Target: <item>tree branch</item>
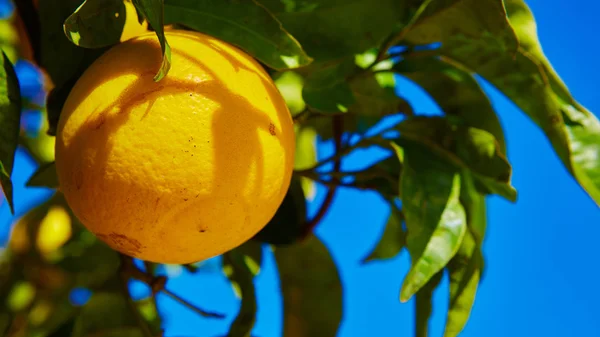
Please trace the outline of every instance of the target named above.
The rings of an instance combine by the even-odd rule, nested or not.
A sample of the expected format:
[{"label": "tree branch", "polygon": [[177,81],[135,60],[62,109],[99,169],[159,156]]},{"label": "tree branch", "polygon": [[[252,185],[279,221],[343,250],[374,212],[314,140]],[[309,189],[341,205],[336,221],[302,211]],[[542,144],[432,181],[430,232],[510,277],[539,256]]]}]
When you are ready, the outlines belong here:
[{"label": "tree branch", "polygon": [[131,257],[122,255],[122,264],[125,274],[135,279],[142,281],[151,287],[153,294],[154,294],[160,291],[186,307],[204,317],[219,318],[225,318],[225,315],[218,313],[206,311],[194,305],[178,295],[165,288],[167,280],[167,278],[163,276],[156,277],[148,273],[141,270],[135,266]]},{"label": "tree branch", "polygon": [[[120,253],[121,264],[119,272],[120,281],[120,288],[131,311],[135,317],[139,327],[141,330],[144,337],[157,337],[151,331],[148,324],[145,320],[141,315],[136,305],[132,299],[129,290],[128,283],[129,279],[128,272],[129,266],[128,257]],[[161,334],[157,336],[162,336],[162,332]]]},{"label": "tree branch", "polygon": [[[304,229],[303,238],[307,238],[314,230],[328,211],[332,203],[334,197],[338,187],[334,185],[329,187],[328,191],[322,204],[319,210],[310,222],[307,223]],[[335,154],[337,155],[341,150],[341,141],[343,130],[343,120],[341,116],[337,115],[333,117],[333,132],[335,147]],[[340,171],[341,167],[341,157],[339,156],[334,158],[334,165],[333,172],[336,173]]]}]

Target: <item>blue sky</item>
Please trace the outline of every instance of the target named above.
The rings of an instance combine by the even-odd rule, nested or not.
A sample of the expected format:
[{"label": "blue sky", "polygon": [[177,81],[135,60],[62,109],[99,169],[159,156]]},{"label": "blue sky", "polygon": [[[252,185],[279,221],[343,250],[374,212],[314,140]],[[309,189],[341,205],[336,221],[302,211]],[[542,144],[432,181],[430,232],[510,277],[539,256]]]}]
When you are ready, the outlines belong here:
[{"label": "blue sky", "polygon": [[[566,172],[539,129],[505,98],[489,88],[490,95],[505,128],[509,158],[513,166],[513,183],[520,193],[516,205],[492,196],[488,202],[488,230],[484,248],[487,267],[470,321],[461,337],[600,336],[600,289],[597,285],[600,229],[600,214],[597,207]],[[389,336],[413,336],[414,302],[402,304],[398,301],[399,287],[409,267],[408,255],[404,254],[392,260],[362,265],[358,262],[371,249],[382,232],[389,211],[377,196],[371,193],[342,189],[317,232],[328,246],[339,267],[346,295],[344,302],[345,315],[338,337]],[[600,50],[596,41],[600,25],[597,15],[600,4],[593,0],[566,1],[554,0],[529,0],[538,24],[539,34],[545,52],[576,98],[591,111],[600,112],[600,99],[597,95],[600,75],[600,65],[594,57]],[[166,298],[160,297],[161,310],[165,315],[166,336],[215,336],[224,335],[240,304],[216,267],[207,269],[194,276],[175,270],[169,285],[171,289],[207,309],[228,313],[228,318],[223,321],[202,318]],[[281,330],[281,300],[272,289],[278,287],[272,257],[268,256],[257,282],[259,309],[254,336],[278,337]],[[30,160],[19,151],[16,161],[15,177],[17,208],[19,214],[48,195],[47,191],[22,188],[24,183],[34,169]],[[435,294],[435,306],[431,324],[431,336],[442,336],[447,304],[447,287],[445,283]],[[418,89],[404,82],[402,94],[412,98],[418,112],[429,112],[435,108]],[[11,221],[7,207],[4,202],[0,207],[0,242],[4,241]],[[349,167],[373,158],[370,152],[362,152],[351,157],[343,164]],[[324,196],[320,190],[314,204],[308,205],[312,214]],[[321,157],[332,151],[328,143],[321,148]]]}]

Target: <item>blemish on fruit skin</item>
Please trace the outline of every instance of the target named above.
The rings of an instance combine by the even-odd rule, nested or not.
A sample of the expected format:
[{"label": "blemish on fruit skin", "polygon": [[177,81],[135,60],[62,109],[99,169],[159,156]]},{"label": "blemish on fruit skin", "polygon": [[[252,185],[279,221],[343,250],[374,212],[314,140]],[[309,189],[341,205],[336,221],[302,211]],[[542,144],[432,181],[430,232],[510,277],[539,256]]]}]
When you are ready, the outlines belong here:
[{"label": "blemish on fruit skin", "polygon": [[155,204],[155,210],[157,208],[160,200],[160,197],[157,197]]},{"label": "blemish on fruit skin", "polygon": [[188,199],[186,198],[182,199],[185,201],[188,201]]},{"label": "blemish on fruit skin", "polygon": [[93,125],[93,129],[96,130],[100,129],[105,123],[106,121],[106,111],[105,113],[104,111],[100,113],[97,119],[95,124]]},{"label": "blemish on fruit skin", "polygon": [[140,242],[125,235],[113,232],[107,235],[105,234],[95,234],[100,238],[108,243],[112,244],[116,249],[121,251],[127,254],[131,255],[140,254],[142,246]]},{"label": "blemish on fruit skin", "polygon": [[79,170],[78,169],[75,173],[74,177],[75,183],[77,190],[80,190],[82,186],[83,182],[83,172]]},{"label": "blemish on fruit skin", "polygon": [[269,126],[269,131],[271,135],[275,136],[276,134],[275,129],[275,125],[272,123],[270,123]]}]

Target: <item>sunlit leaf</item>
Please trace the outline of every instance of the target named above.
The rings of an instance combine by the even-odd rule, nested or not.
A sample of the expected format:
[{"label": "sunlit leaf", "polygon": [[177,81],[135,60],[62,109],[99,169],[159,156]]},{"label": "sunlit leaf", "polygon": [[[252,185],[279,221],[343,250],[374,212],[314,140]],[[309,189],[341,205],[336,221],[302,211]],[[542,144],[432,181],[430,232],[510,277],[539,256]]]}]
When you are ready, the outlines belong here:
[{"label": "sunlit leaf", "polygon": [[484,266],[483,256],[481,250],[486,224],[486,208],[484,196],[477,191],[469,174],[464,173],[461,188],[461,202],[465,208],[469,228],[457,253],[447,266],[450,282],[449,305],[444,336],[449,337],[458,336],[468,321]]},{"label": "sunlit leaf", "polygon": [[[538,40],[534,22],[530,10],[522,0],[498,1],[465,0],[448,11],[429,20],[410,33],[407,38],[410,43],[424,44],[435,42],[443,42],[439,52],[443,60],[467,71],[478,73],[515,102],[545,133],[565,166],[594,200],[600,205],[600,149],[597,145],[600,141],[600,123],[597,118],[574,99],[543,53]],[[425,34],[434,31],[439,34]]]},{"label": "sunlit leaf", "polygon": [[305,109],[306,105],[302,97],[302,90],[304,83],[304,78],[296,72],[292,71],[286,71],[274,76],[274,80],[275,84],[282,95],[292,115],[296,115]]},{"label": "sunlit leaf", "polygon": [[377,245],[374,249],[363,261],[363,263],[368,261],[388,259],[392,258],[398,255],[405,246],[406,244],[406,233],[402,227],[403,215],[393,204],[390,208],[391,210],[385,229]]},{"label": "sunlit leaf", "polygon": [[264,7],[255,1],[211,0],[206,1],[184,0],[170,0],[165,2],[165,20],[166,24],[178,23],[235,45],[241,48],[271,68],[278,70],[291,69],[305,66],[313,61],[304,51],[296,39],[288,33],[278,20]]},{"label": "sunlit leaf", "polygon": [[415,309],[415,337],[429,337],[429,322],[433,309],[433,305],[432,301],[433,293],[441,281],[442,273],[440,272],[432,277],[416,294]]},{"label": "sunlit leaf", "polygon": [[467,125],[490,132],[497,140],[503,153],[507,153],[502,126],[487,96],[475,79],[472,74],[452,66],[435,57],[416,57],[402,60],[394,65],[393,70],[399,74],[408,78],[423,88],[440,106],[445,114],[456,116]]},{"label": "sunlit leaf", "polygon": [[18,144],[21,110],[21,100],[19,84],[16,74],[10,61],[4,52],[2,52],[1,59],[2,64],[0,67],[0,186],[9,205],[12,213],[14,213],[13,194],[13,189],[11,177],[13,168],[15,153]]},{"label": "sunlit leaf", "polygon": [[335,337],[342,318],[342,288],[336,265],[330,255],[326,246],[315,236],[311,235],[305,240],[289,246],[275,247],[275,256],[279,272],[283,299],[283,313],[284,317],[283,330],[283,337]]},{"label": "sunlit leaf", "polygon": [[512,169],[506,158],[500,149],[499,145],[492,134],[483,130],[458,124],[453,124],[445,117],[426,117],[420,116],[407,119],[401,123],[397,127],[401,134],[401,139],[420,144],[453,165],[457,168],[466,168],[472,171],[475,177],[486,193],[491,193],[500,195],[511,201],[516,201],[516,191],[510,184]]},{"label": "sunlit leaf", "polygon": [[402,206],[408,232],[407,239],[407,247],[410,253],[412,262],[411,268],[403,283],[400,296],[402,302],[407,301],[437,273],[442,270],[459,249],[467,228],[465,211],[459,200],[461,179],[457,171],[449,167],[431,155],[422,152],[421,148],[411,146],[404,148],[404,167],[401,178],[402,200]]},{"label": "sunlit leaf", "polygon": [[159,40],[163,54],[162,63],[160,68],[154,78],[154,81],[158,82],[167,75],[171,66],[171,52],[170,47],[164,33],[164,0],[132,0],[137,10],[143,15],[155,32]]},{"label": "sunlit leaf", "polygon": [[480,281],[483,258],[481,254],[480,247],[476,244],[473,236],[471,232],[467,232],[461,246],[456,255],[450,262],[448,266],[450,281],[450,300],[444,336],[447,337],[453,337],[458,336],[465,326],[468,319],[474,302],[477,289]]},{"label": "sunlit leaf", "polygon": [[[396,95],[392,81],[392,86],[382,86],[377,80],[375,75],[360,76],[350,82],[350,87],[357,103],[350,107],[350,112],[363,115],[369,115],[381,117],[403,111],[407,104],[404,100]],[[395,81],[392,75],[391,80]]]},{"label": "sunlit leaf", "polygon": [[109,46],[119,42],[126,18],[126,12],[123,0],[85,0],[64,22],[64,31],[68,39],[77,46],[88,48],[95,48]]},{"label": "sunlit leaf", "polygon": [[39,167],[37,171],[32,175],[26,184],[26,186],[31,187],[44,187],[55,188],[59,186],[58,179],[56,169],[55,162],[50,162]]},{"label": "sunlit leaf", "polygon": [[[294,161],[294,170],[305,170],[314,167],[317,163],[317,139],[318,135],[315,129],[309,126],[296,126],[296,149]],[[304,193],[306,200],[312,201],[316,193],[316,187],[314,181],[306,177],[299,177]]]},{"label": "sunlit leaf", "polygon": [[293,243],[302,235],[304,227],[307,221],[306,204],[304,193],[299,177],[293,176],[289,189],[282,203],[274,216],[269,222],[254,238],[254,240],[279,245],[284,245]]}]

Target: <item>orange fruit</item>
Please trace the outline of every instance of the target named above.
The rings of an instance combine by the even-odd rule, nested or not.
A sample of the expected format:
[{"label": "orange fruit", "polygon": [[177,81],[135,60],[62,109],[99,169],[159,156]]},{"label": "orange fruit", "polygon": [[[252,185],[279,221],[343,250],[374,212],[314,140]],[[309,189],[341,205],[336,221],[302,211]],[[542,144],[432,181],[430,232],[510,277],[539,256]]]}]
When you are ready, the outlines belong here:
[{"label": "orange fruit", "polygon": [[56,164],[61,191],[74,213],[85,226],[114,249],[137,258],[162,263],[190,263],[219,255],[247,241],[265,226],[279,207],[290,184],[294,161],[295,139],[292,118],[283,98],[270,77],[254,59],[241,50],[224,42],[200,33],[173,29],[165,33],[172,50],[172,66],[167,76],[157,83],[152,80],[163,59],[155,33],[143,34],[113,47],[93,63],[76,83],[64,105],[57,129],[56,148]]}]

